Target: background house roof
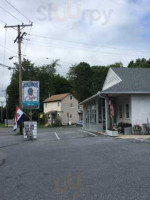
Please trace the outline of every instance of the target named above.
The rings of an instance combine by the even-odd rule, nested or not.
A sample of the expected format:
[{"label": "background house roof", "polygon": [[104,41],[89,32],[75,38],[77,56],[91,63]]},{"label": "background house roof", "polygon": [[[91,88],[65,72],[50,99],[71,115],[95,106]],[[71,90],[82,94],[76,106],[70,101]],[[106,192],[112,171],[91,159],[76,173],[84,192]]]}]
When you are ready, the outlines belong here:
[{"label": "background house roof", "polygon": [[122,81],[111,87],[107,89],[102,91],[101,93],[103,94],[112,93],[150,93],[150,69],[148,68],[127,68],[124,67],[120,68],[111,68],[120,78]]},{"label": "background house roof", "polygon": [[53,95],[44,100],[44,103],[52,102],[59,101],[63,100],[63,99],[69,95],[71,94],[69,93],[65,93],[63,94]]}]

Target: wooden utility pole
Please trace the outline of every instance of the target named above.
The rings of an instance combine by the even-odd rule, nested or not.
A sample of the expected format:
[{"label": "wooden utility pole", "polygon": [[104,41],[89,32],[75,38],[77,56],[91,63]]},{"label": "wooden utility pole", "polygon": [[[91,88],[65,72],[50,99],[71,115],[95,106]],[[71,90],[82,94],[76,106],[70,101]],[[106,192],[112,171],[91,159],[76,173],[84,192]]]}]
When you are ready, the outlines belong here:
[{"label": "wooden utility pole", "polygon": [[[22,56],[21,51],[21,45],[23,38],[26,34],[24,31],[22,34],[21,30],[26,27],[32,26],[34,24],[30,23],[32,24],[25,24],[19,25],[7,26],[6,24],[4,28],[17,28],[18,34],[17,38],[14,41],[15,44],[17,41],[18,45],[18,56],[19,72],[19,106],[21,110],[22,106],[22,63],[21,54]],[[20,125],[20,134],[22,134],[22,125]]]},{"label": "wooden utility pole", "polygon": [[1,103],[1,123],[3,123],[3,105],[4,101],[0,101]]}]

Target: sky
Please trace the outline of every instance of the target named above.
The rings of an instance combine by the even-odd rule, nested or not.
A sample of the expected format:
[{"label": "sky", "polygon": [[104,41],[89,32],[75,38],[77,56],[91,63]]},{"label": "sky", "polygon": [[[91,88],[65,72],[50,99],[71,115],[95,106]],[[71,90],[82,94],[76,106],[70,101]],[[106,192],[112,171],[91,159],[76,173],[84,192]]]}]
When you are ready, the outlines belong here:
[{"label": "sky", "polygon": [[[14,43],[14,40],[17,36],[17,31],[13,29],[4,29],[5,22],[8,25],[29,24],[32,20],[33,24],[32,28],[27,27],[22,30],[28,34],[22,44],[22,57],[24,57],[37,65],[50,64],[54,59],[59,59],[60,65],[57,70],[61,75],[65,76],[68,71],[70,66],[76,63],[83,62],[87,62],[91,65],[108,65],[117,62],[122,62],[126,67],[131,60],[144,57],[149,59],[150,49],[150,4],[149,0],[93,0],[95,1],[87,0],[59,0],[55,1],[49,0],[0,0],[0,63],[11,66],[18,60],[17,53],[17,43]],[[5,92],[4,91],[10,82],[12,72],[0,66],[0,97],[4,96]],[[15,57],[11,60],[8,58],[13,56]],[[14,6],[13,8],[10,4]]]}]

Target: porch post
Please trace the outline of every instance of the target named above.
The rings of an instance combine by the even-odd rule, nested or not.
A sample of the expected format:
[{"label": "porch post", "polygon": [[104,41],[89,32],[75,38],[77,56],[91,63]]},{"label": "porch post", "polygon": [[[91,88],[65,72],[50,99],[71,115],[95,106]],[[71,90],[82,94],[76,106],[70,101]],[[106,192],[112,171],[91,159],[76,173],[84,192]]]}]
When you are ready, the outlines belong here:
[{"label": "porch post", "polygon": [[97,132],[99,132],[99,98],[97,98],[96,101],[96,120]]},{"label": "porch post", "polygon": [[83,105],[83,129],[85,129],[85,127],[86,125],[85,126],[86,120],[85,118],[86,114],[86,105]]},{"label": "porch post", "polygon": [[105,121],[106,125],[106,132],[108,129],[108,97],[106,95],[105,100],[105,115],[106,121],[105,119],[106,123]]}]

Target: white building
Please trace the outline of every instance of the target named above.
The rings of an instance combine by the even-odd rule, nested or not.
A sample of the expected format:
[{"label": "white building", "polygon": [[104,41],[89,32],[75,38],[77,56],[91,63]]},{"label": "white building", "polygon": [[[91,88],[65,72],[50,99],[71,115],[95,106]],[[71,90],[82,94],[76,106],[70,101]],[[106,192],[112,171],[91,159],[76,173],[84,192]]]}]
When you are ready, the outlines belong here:
[{"label": "white building", "polygon": [[105,131],[109,130],[113,126],[118,125],[120,122],[125,123],[129,123],[133,126],[138,125],[142,127],[149,121],[150,123],[150,69],[146,68],[110,68],[104,83],[102,91],[80,103],[83,105],[84,129],[96,132]]},{"label": "white building", "polygon": [[78,122],[79,121],[78,106],[78,101],[73,95],[69,93],[67,93],[63,94],[53,95],[47,98],[44,102],[44,113],[47,117],[48,121],[48,124],[52,124],[51,125],[55,123],[56,119],[60,119],[62,125],[74,124]]}]

